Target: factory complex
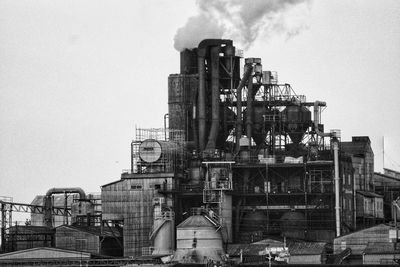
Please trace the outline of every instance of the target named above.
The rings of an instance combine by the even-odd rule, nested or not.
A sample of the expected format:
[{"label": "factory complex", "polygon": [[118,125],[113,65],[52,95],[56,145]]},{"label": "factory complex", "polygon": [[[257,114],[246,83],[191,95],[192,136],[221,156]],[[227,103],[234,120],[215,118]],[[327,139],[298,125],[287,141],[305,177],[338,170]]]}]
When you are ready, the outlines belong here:
[{"label": "factory complex", "polygon": [[[90,266],[183,265],[220,266],[280,264],[396,264],[400,258],[397,224],[399,209],[400,172],[384,168],[384,174],[374,172],[374,157],[369,136],[353,136],[350,141],[341,139],[340,125],[335,129],[325,129],[322,119],[323,112],[327,105],[324,101],[310,100],[294,90],[290,84],[279,81],[277,72],[265,69],[261,58],[243,58],[243,52],[235,47],[231,39],[204,39],[195,49],[180,51],[180,73],[168,76],[168,113],[164,117],[164,128],[136,128],[131,147],[131,170],[122,173],[120,179],[101,186],[101,192],[89,194],[79,187],[51,188],[43,195],[38,195],[31,204],[15,203],[5,198],[0,199],[1,217],[1,243],[0,266],[29,266],[33,265],[52,266],[76,265],[84,263]],[[24,225],[12,225],[12,212],[31,212],[31,220]]]}]

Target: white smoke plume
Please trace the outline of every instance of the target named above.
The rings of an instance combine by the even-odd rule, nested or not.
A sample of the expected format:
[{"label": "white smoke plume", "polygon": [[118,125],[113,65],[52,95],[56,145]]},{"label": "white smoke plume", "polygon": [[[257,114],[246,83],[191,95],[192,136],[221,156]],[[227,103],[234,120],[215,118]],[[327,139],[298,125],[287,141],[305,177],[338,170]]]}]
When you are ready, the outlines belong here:
[{"label": "white smoke plume", "polygon": [[174,47],[179,51],[196,47],[201,40],[208,38],[221,38],[232,39],[244,49],[248,49],[257,38],[261,35],[263,39],[267,39],[274,35],[279,34],[284,36],[288,39],[300,33],[303,29],[307,28],[306,22],[310,9],[312,0],[197,0],[198,12],[196,16],[189,18],[187,22],[183,27],[178,29],[174,38]]}]

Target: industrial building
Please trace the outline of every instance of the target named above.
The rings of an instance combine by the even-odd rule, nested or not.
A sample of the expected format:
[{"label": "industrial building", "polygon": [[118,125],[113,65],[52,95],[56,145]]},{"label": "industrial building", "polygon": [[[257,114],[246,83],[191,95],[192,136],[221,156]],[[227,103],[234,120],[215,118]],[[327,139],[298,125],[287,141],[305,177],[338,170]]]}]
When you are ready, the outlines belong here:
[{"label": "industrial building", "polygon": [[[322,113],[326,106],[324,101],[309,100],[303,95],[297,94],[289,83],[279,83],[277,73],[264,68],[260,58],[243,58],[243,52],[234,46],[232,40],[218,39],[206,39],[199,43],[198,47],[180,52],[180,73],[168,76],[168,114],[164,115],[165,128],[137,129],[131,145],[131,170],[121,173],[121,179],[101,186],[101,195],[89,196],[80,188],[52,188],[29,208],[36,213],[34,222],[40,221],[49,229],[55,229],[50,242],[58,248],[137,259],[152,259],[158,262],[199,263],[238,261],[252,258],[265,260],[265,255],[271,255],[271,250],[265,250],[267,245],[284,247],[285,252],[281,259],[293,263],[328,263],[329,246],[336,238],[383,221],[383,196],[374,192],[374,157],[369,138],[364,136],[353,137],[351,142],[342,142],[339,129],[326,130],[322,122]],[[58,199],[62,207],[56,207],[54,200],[56,194],[64,194],[64,199]],[[4,215],[14,206],[5,202],[1,207]],[[2,239],[5,235],[5,216],[2,222]]]},{"label": "industrial building", "polygon": [[384,168],[384,173],[374,173],[374,184],[375,192],[383,196],[384,213],[384,217],[387,222],[394,221],[395,215],[396,213],[398,221],[400,218],[400,213],[397,209],[393,204],[400,196],[400,172],[395,171],[390,169]]},{"label": "industrial building", "polygon": [[[234,47],[231,40],[208,39],[201,42],[197,48],[180,52],[180,74],[171,74],[168,79],[168,111],[164,129],[136,129],[136,135],[131,145],[131,171],[122,174],[120,180],[102,186],[102,197],[103,223],[122,225],[124,232],[124,255],[135,257],[150,254],[169,254],[176,246],[175,259],[190,258],[194,250],[196,255],[202,255],[203,251],[196,249],[200,241],[194,232],[184,232],[197,244],[179,249],[181,226],[195,222],[206,227],[213,227],[220,234],[222,250],[226,251],[229,244],[257,242],[268,237],[284,237],[319,242],[332,242],[335,237],[355,230],[357,219],[356,190],[368,191],[372,176],[355,175],[354,164],[361,164],[353,149],[342,149],[358,141],[357,137],[351,142],[341,142],[339,130],[325,131],[320,119],[327,103],[320,101],[307,101],[305,95],[297,95],[289,83],[278,83],[277,72],[263,70],[261,58],[242,58],[242,52]],[[370,154],[361,162],[373,171],[373,152],[372,157],[372,166]],[[216,260],[224,259],[210,252],[209,258]]]}]

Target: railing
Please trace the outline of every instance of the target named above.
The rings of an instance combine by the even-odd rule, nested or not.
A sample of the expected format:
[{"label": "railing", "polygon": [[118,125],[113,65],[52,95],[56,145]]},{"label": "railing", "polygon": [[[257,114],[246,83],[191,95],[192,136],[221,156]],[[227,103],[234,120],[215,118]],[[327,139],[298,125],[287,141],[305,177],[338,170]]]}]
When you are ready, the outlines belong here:
[{"label": "railing", "polygon": [[202,183],[195,185],[181,185],[177,186],[173,184],[163,184],[163,185],[160,190],[161,192],[165,192],[178,191],[188,193],[202,193],[204,188],[204,184]]},{"label": "railing", "polygon": [[220,190],[208,189],[204,189],[203,194],[203,203],[221,203],[222,201],[222,191]]},{"label": "railing", "polygon": [[162,214],[157,214],[154,219],[160,219],[169,220],[173,220],[174,218],[174,212],[172,211],[164,211],[162,212],[160,213]]},{"label": "railing", "polygon": [[197,215],[202,215],[207,217],[214,226],[219,227],[221,226],[221,223],[222,219],[215,210],[214,210],[210,208],[198,207],[196,208],[191,208],[191,212],[192,216]]}]

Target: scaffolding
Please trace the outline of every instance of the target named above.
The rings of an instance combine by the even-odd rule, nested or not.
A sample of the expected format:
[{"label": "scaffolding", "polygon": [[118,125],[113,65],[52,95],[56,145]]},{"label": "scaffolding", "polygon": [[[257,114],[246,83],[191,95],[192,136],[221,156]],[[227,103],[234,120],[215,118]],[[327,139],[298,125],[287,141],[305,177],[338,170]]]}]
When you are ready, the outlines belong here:
[{"label": "scaffolding", "polygon": [[[149,128],[151,129],[136,128],[135,137],[131,144],[131,173],[147,173],[168,172],[175,173],[182,170],[186,167],[186,145],[184,131],[180,130],[161,128]],[[143,156],[143,148],[141,151],[141,146],[146,142],[152,142],[152,147],[159,150],[155,153],[159,153],[159,158],[153,161],[146,161]]]}]

